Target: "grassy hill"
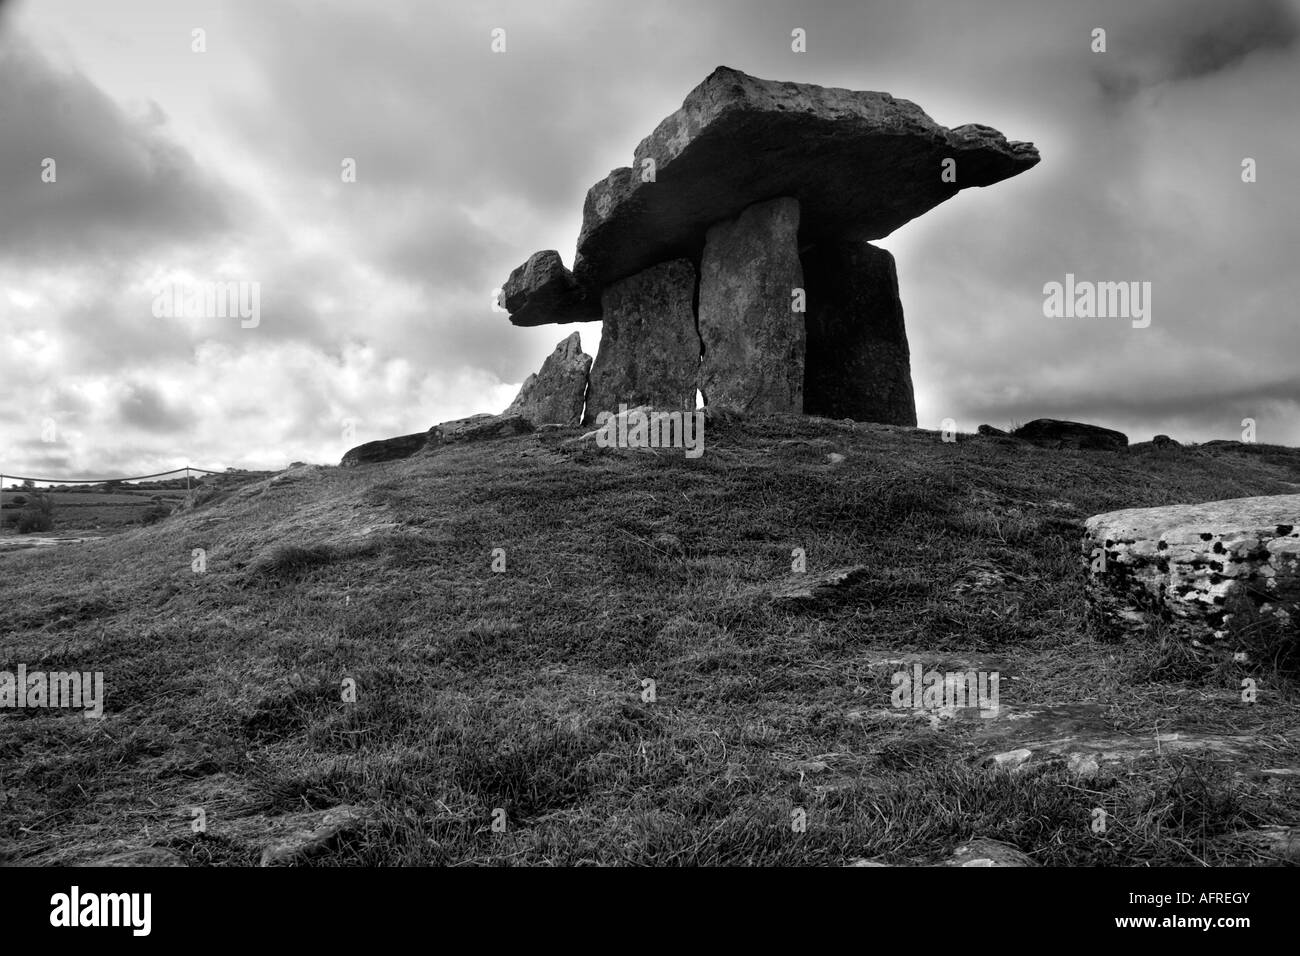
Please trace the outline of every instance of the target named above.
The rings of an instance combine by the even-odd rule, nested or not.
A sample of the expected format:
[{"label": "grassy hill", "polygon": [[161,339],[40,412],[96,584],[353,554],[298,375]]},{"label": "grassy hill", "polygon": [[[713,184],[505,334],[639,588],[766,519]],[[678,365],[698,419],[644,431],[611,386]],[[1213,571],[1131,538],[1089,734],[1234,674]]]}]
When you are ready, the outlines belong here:
[{"label": "grassy hill", "polygon": [[[0,555],[0,668],[103,671],[108,694],[104,720],[33,710],[0,715],[0,853],[8,863],[80,862],[129,847],[168,846],[195,864],[250,864],[282,821],[345,803],[362,811],[366,823],[315,860],[325,864],[841,864],[864,857],[899,864],[938,862],[972,836],[1012,843],[1042,864],[1263,864],[1283,860],[1258,834],[1300,822],[1300,703],[1289,659],[1256,654],[1245,663],[1198,657],[1154,632],[1118,641],[1092,624],[1082,595],[1081,526],[1087,515],[1119,508],[1297,491],[1300,452],[1261,446],[1092,453],[1042,450],[1022,443],[805,418],[709,422],[705,454],[598,449],[571,430],[458,446],[406,461],[352,469],[306,467],[214,495],[158,524],[86,544]],[[890,708],[891,674],[919,662],[927,668],[998,670],[1003,717],[938,720]],[[808,573],[861,564],[867,572],[824,599],[774,601],[771,588],[791,579],[792,549],[805,549]],[[989,765],[989,755],[1063,739],[1087,740],[1098,770],[1081,774],[1075,760],[1036,759],[1016,771]],[[1271,649],[1285,636],[1249,633],[1241,639]],[[1242,677],[1258,682],[1258,702],[1241,701]],[[191,830],[196,806],[206,813],[206,833]],[[356,681],[356,703],[341,699],[344,680]]]}]

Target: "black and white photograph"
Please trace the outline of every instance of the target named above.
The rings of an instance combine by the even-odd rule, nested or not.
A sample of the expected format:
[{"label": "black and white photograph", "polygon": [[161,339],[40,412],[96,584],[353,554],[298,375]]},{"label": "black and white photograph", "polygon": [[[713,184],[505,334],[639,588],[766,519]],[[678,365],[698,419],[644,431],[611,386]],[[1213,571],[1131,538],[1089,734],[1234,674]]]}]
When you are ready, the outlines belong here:
[{"label": "black and white photograph", "polygon": [[[0,882],[37,893],[4,920],[89,941],[196,931],[170,890],[254,896],[384,885],[402,868],[437,886],[451,868],[816,869],[850,896],[899,887],[1023,886],[1027,911],[1051,915],[1073,880],[1108,880],[1083,907],[1095,930],[1183,929],[1232,947],[1250,938],[1254,881],[1300,858],[1300,0],[311,0],[0,0]],[[959,867],[1022,872],[963,879]]]}]

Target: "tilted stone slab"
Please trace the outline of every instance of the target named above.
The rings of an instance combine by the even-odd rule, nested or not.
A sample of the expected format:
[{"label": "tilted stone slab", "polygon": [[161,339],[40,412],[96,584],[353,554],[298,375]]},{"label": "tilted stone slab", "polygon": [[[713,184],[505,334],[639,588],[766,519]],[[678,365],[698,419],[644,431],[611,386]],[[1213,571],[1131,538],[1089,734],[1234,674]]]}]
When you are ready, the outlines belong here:
[{"label": "tilted stone slab", "polygon": [[1021,426],[1011,433],[1014,438],[1025,440],[1040,447],[1052,449],[1118,451],[1128,446],[1128,438],[1123,433],[1099,426],[1083,423],[1050,419],[1036,419]]},{"label": "tilted stone slab", "polygon": [[803,413],[805,334],[804,313],[795,311],[793,293],[804,285],[798,250],[800,210],[797,200],[784,198],[748,207],[737,218],[716,224],[708,231],[701,262],[698,311],[699,336],[704,349],[699,371],[700,389],[708,406],[753,413]]},{"label": "tilted stone slab", "polygon": [[[1010,142],[993,128],[971,124],[947,130],[914,104],[881,92],[859,91],[761,79],[721,66],[687,95],[682,107],[667,118],[635,149],[633,166],[616,169],[588,191],[572,276],[552,258],[518,269],[507,285],[507,303],[514,325],[587,320],[595,300],[590,292],[662,261],[680,257],[698,261],[708,228],[753,204],[786,195],[798,199],[802,212],[801,242],[878,239],[968,187],[991,185],[1033,167],[1040,157],[1031,143]],[[943,160],[954,159],[956,182],[943,182]]]},{"label": "tilted stone slab", "polygon": [[1139,627],[1156,620],[1166,620],[1179,636],[1208,642],[1225,636],[1227,619],[1235,599],[1246,599],[1263,615],[1287,624],[1293,634],[1300,633],[1300,494],[1223,500],[1201,504],[1124,510],[1093,516],[1085,522],[1084,553],[1089,565],[1088,595],[1105,619],[1123,628]]},{"label": "tilted stone slab", "polygon": [[655,266],[606,288],[602,297],[604,316],[600,349],[591,368],[584,421],[591,425],[601,410],[617,414],[620,404],[631,407],[644,405],[662,411],[694,411],[700,348],[693,307],[696,282],[696,270],[688,260],[673,260]]},{"label": "tilted stone slab", "polygon": [[535,425],[551,424],[574,425],[581,423],[590,366],[593,358],[583,353],[579,333],[575,332],[557,344],[555,349],[545,360],[539,372],[528,376],[511,405],[503,412],[503,416],[523,416]]},{"label": "tilted stone slab", "polygon": [[413,434],[368,442],[348,450],[340,462],[340,466],[347,467],[404,459],[412,456],[424,448],[427,441],[427,433],[422,432]]},{"label": "tilted stone slab", "polygon": [[515,414],[494,415],[485,413],[470,416],[437,424],[428,430],[423,453],[429,454],[448,444],[482,441],[528,434],[535,431],[534,424],[523,416]]},{"label": "tilted stone slab", "polygon": [[807,301],[806,327],[807,339],[804,411],[808,415],[908,426],[917,424],[908,345],[894,259],[889,252],[865,242],[825,242],[805,250],[802,255]]}]

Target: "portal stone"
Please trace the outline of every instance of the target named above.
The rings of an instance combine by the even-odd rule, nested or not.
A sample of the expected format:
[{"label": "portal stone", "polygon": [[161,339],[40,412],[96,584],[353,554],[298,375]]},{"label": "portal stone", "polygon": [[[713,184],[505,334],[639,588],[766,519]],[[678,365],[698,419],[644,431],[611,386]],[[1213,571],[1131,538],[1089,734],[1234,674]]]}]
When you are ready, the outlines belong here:
[{"label": "portal stone", "polygon": [[798,252],[799,201],[785,197],[749,206],[738,217],[714,225],[707,233],[702,258],[698,312],[700,337],[703,349],[699,381],[706,405],[751,413],[803,413],[805,342],[804,314],[794,310],[794,292],[805,285]]},{"label": "portal stone", "polygon": [[910,368],[910,356],[893,255],[866,242],[823,242],[805,251],[802,258],[807,295],[807,347],[803,410],[809,415],[909,426],[917,424]]},{"label": "portal stone", "polygon": [[690,261],[682,259],[661,263],[607,287],[601,296],[603,319],[600,349],[591,368],[584,421],[591,425],[602,410],[617,414],[620,403],[632,407],[642,405],[665,411],[693,411],[695,407],[696,378],[700,359],[700,345],[693,308],[697,273]]}]

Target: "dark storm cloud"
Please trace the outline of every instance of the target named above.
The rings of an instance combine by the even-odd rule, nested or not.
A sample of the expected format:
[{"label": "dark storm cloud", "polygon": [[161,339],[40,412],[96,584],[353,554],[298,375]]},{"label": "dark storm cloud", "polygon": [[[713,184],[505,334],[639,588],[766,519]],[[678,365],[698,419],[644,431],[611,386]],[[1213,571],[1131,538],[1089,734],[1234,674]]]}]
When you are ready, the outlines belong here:
[{"label": "dark storm cloud", "polygon": [[[1179,438],[1231,437],[1241,416],[1265,417],[1300,443],[1291,369],[1300,340],[1293,318],[1300,284],[1294,265],[1300,204],[1287,172],[1299,166],[1295,3],[1096,0],[732,2],[609,5],[603,2],[362,3],[232,0],[206,10],[210,54],[188,55],[189,12],[159,0],[133,0],[111,15],[88,4],[86,24],[29,3],[22,28],[44,24],[44,36],[92,37],[82,74],[12,43],[0,101],[10,105],[0,132],[0,319],[16,291],[9,352],[0,355],[4,393],[36,396],[20,426],[28,434],[50,413],[85,437],[71,463],[146,473],[192,450],[209,464],[279,465],[290,459],[338,460],[344,419],[356,423],[356,442],[419,430],[447,417],[503,408],[511,390],[572,330],[595,353],[600,324],[515,328],[489,308],[491,291],[534,250],[555,247],[570,261],[585,193],[720,63],[770,78],[885,91],[914,101],[942,124],[984,123],[1040,146],[1044,162],[1024,175],[985,190],[968,190],[883,241],[897,256],[922,424],[1095,417],[1142,432],[1165,430]],[[262,285],[262,325],[242,330],[236,320],[154,319],[147,282],[160,273],[211,280],[218,264]],[[1069,272],[1097,280],[1151,279],[1157,291],[1151,329],[1044,319],[1041,287]],[[40,191],[38,137],[59,136],[59,152],[96,159],[58,168],[67,206]],[[138,36],[143,69],[103,52],[103,30]],[[1247,186],[1238,176],[1243,155],[1260,160],[1260,182]],[[119,406],[121,378],[155,389]],[[490,53],[489,30],[507,29],[509,52]],[[790,29],[807,28],[809,53],[790,51]],[[1091,53],[1090,31],[1108,29],[1109,53]],[[357,183],[340,181],[342,158],[357,160]]]},{"label": "dark storm cloud", "polygon": [[[13,28],[0,31],[0,144],[0,256],[13,260],[37,257],[56,261],[69,255],[138,253],[167,243],[210,236],[229,227],[228,195],[204,175],[184,149],[169,139],[162,111],[155,102],[147,115],[130,117],[77,70],[58,68]],[[42,182],[43,161],[55,160],[55,182]]]},{"label": "dark storm cloud", "polygon": [[1109,96],[1125,98],[1150,85],[1207,77],[1241,64],[1250,55],[1261,52],[1283,52],[1294,48],[1300,37],[1300,18],[1286,0],[1235,0],[1231,4],[1215,0],[1191,0],[1138,13],[1136,20],[1109,34],[1108,55],[1097,71],[1097,82]]}]

